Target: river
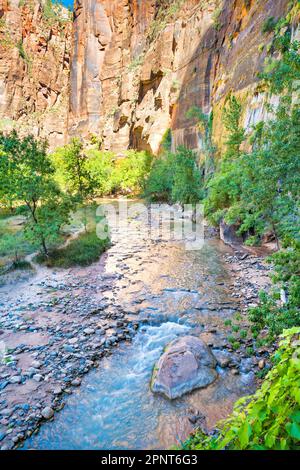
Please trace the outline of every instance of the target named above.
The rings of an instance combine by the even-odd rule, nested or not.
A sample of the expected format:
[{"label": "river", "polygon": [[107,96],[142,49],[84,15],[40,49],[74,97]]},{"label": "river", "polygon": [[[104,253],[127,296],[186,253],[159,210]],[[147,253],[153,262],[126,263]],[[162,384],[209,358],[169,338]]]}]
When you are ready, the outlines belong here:
[{"label": "river", "polygon": [[149,386],[153,367],[168,343],[178,336],[189,334],[200,336],[213,346],[213,351],[220,352],[226,345],[224,321],[234,315],[238,307],[230,292],[231,280],[223,261],[223,254],[229,251],[221,242],[213,239],[206,240],[201,250],[186,250],[184,240],[178,241],[163,239],[149,240],[147,236],[135,236],[142,231],[145,221],[133,217],[135,230],[122,233],[112,228],[112,246],[105,255],[105,273],[114,275],[116,279],[111,289],[107,290],[106,295],[125,310],[129,316],[139,319],[140,325],[132,343],[125,342],[113,350],[112,355],[103,359],[99,367],[86,375],[81,384],[66,401],[64,409],[55,415],[55,419],[42,425],[39,432],[25,441],[24,449],[161,449],[180,444],[193,429],[191,416],[199,415],[205,417],[208,428],[230,412],[233,402],[241,396],[249,393],[253,387],[253,373],[233,374],[230,368],[218,369],[219,376],[215,383],[205,389],[196,391],[172,402],[152,393]]}]

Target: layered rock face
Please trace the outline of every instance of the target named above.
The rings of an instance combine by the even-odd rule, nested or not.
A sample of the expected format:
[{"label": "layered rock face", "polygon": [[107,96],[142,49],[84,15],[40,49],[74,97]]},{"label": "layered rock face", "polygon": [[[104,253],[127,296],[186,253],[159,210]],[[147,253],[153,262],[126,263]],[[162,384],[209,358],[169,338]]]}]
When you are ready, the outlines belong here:
[{"label": "layered rock face", "polygon": [[265,116],[264,96],[257,91],[258,72],[262,69],[273,34],[262,33],[264,21],[271,17],[278,18],[286,13],[291,0],[75,0],[74,25],[65,8],[53,13],[49,8],[50,0],[0,0],[0,129],[15,127],[23,132],[32,132],[36,135],[48,137],[52,148],[65,142],[72,136],[79,135],[85,140],[96,134],[102,142],[102,148],[120,153],[129,148],[146,149],[158,154],[164,134],[171,127],[173,149],[182,144],[194,149],[201,149],[202,137],[196,121],[187,117],[187,111],[195,105],[207,113],[214,110],[214,140],[221,147],[224,140],[222,120],[224,101],[230,92],[235,93],[243,102],[245,128],[249,127]]},{"label": "layered rock face", "polygon": [[158,152],[164,133],[171,127],[173,148],[181,144],[196,149],[201,147],[201,137],[195,121],[185,116],[191,106],[197,106],[207,113],[215,109],[214,136],[218,142],[222,141],[221,111],[226,97],[230,91],[242,96],[245,103],[245,114],[246,126],[254,122],[259,113],[257,109],[261,104],[255,93],[257,74],[262,68],[266,55],[267,45],[273,37],[262,32],[263,22],[270,17],[278,18],[287,11],[289,0],[201,0],[76,0],[75,5],[75,15],[71,77],[69,128],[70,135],[80,134],[86,139],[92,134],[101,135],[103,148],[120,152],[130,147]]},{"label": "layered rock face", "polygon": [[37,136],[47,137],[52,148],[65,142],[69,96],[69,70],[72,24],[69,12],[65,8],[52,7],[47,0],[0,0],[0,130],[15,128],[24,134],[30,132]]}]

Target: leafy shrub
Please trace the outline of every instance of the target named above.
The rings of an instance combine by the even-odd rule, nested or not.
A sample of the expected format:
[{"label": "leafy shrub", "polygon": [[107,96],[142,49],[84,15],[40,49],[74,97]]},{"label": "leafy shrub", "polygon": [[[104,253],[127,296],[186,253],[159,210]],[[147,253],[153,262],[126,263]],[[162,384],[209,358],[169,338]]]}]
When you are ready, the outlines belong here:
[{"label": "leafy shrub", "polygon": [[14,260],[18,260],[22,257],[32,252],[34,248],[28,241],[25,237],[24,231],[22,230],[14,233],[7,231],[4,232],[0,231],[0,257],[12,257],[13,254]]},{"label": "leafy shrub", "polygon": [[202,193],[201,190],[201,175],[197,163],[197,156],[193,151],[183,147],[179,147],[175,155],[174,162],[174,176],[171,194],[171,198],[172,202],[178,202],[185,204],[197,203],[201,198]]},{"label": "leafy shrub", "polygon": [[[300,326],[300,242],[294,241],[290,247],[277,253],[270,257],[269,261],[273,263],[275,272],[273,279],[275,286],[273,290],[268,294],[263,291],[260,295],[260,306],[249,310],[249,317],[253,324],[253,331],[258,333],[265,328],[268,328],[269,339],[272,340],[278,335],[282,333],[283,329],[295,326]],[[286,295],[286,302],[281,302],[281,294]]]},{"label": "leafy shrub", "polygon": [[52,160],[56,169],[56,178],[57,180],[67,192],[77,197],[82,201],[87,198],[92,197],[94,193],[94,182],[91,177],[88,167],[88,155],[82,143],[79,138],[73,138],[69,144],[59,148],[52,154]]},{"label": "leafy shrub", "polygon": [[263,24],[262,31],[263,33],[267,33],[272,32],[275,30],[277,24],[277,20],[273,17],[270,17],[266,19]]},{"label": "leafy shrub", "polygon": [[153,201],[158,201],[167,202],[171,200],[171,195],[174,176],[174,157],[171,153],[167,153],[154,160],[151,170],[146,183],[145,192],[145,197]]},{"label": "leafy shrub", "polygon": [[58,149],[53,153],[52,157],[56,170],[56,179],[62,187],[72,194],[79,195],[81,200],[98,196],[121,192],[128,193],[132,192],[136,193],[140,191],[144,186],[146,178],[150,170],[151,162],[151,155],[143,151],[128,150],[123,157],[117,157],[113,152],[102,151],[97,148],[97,144],[89,148],[85,148],[79,139],[73,139],[70,144]]},{"label": "leafy shrub", "polygon": [[220,423],[218,432],[213,436],[207,436],[204,432],[199,432],[184,444],[184,449],[199,450],[292,450],[299,449],[300,439],[300,328],[294,328],[283,333],[279,349],[274,356],[274,367],[268,374],[262,386],[253,396],[244,398],[238,401],[231,416],[225,421]]},{"label": "leafy shrub", "polygon": [[19,52],[20,57],[29,65],[30,64],[31,60],[29,56],[24,47],[23,41],[21,39],[16,45],[17,48]]}]

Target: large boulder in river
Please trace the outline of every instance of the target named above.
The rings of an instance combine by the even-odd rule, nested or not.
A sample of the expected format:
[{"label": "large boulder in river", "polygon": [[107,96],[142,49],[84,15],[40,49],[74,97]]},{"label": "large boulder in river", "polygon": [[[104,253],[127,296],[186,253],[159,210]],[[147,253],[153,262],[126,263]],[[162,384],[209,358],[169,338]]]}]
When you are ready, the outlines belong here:
[{"label": "large boulder in river", "polygon": [[154,369],[151,384],[151,388],[153,392],[163,394],[170,399],[175,399],[195,389],[206,387],[215,381],[218,375],[215,369],[217,362],[209,348],[201,339],[191,336],[186,336],[175,340],[168,345],[165,352],[160,358]]}]

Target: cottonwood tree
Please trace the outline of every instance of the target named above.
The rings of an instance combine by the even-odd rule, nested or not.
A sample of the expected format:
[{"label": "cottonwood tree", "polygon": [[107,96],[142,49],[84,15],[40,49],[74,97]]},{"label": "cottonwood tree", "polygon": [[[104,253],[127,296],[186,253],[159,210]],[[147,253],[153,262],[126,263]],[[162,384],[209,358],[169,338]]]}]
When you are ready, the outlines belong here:
[{"label": "cottonwood tree", "polygon": [[48,245],[58,239],[61,227],[68,222],[71,203],[70,199],[61,192],[53,178],[54,169],[47,153],[47,141],[38,141],[32,136],[20,138],[15,130],[9,134],[0,133],[0,150],[1,162],[0,167],[1,189],[0,197],[9,201],[20,208],[20,211],[24,212],[27,218],[25,229],[25,235],[32,243],[40,245],[44,254],[48,256]]}]

